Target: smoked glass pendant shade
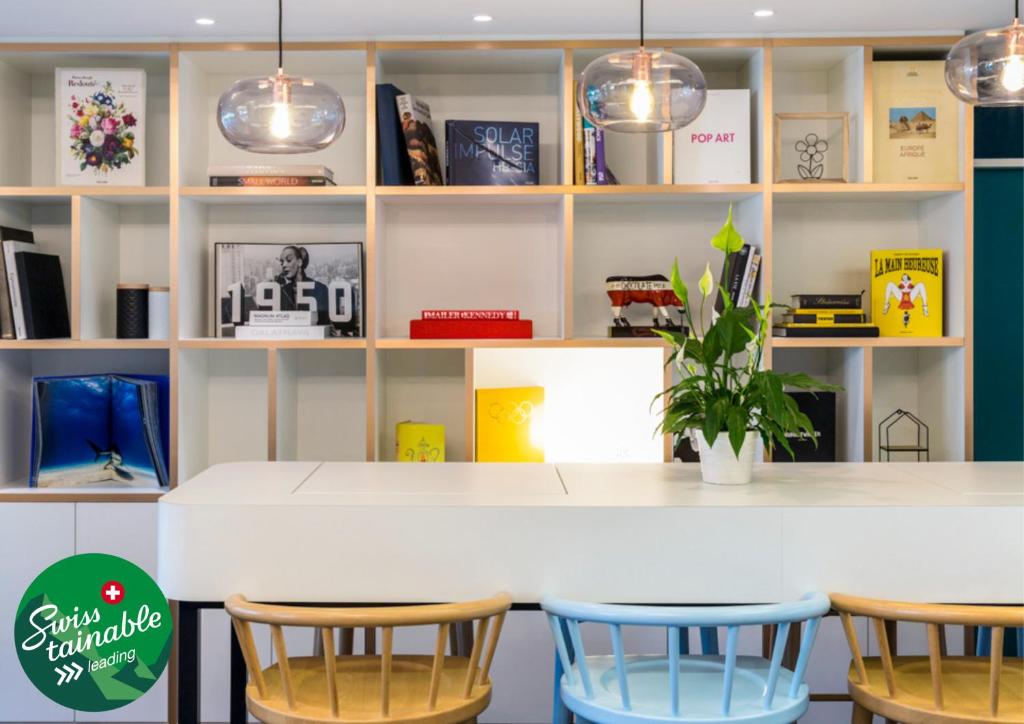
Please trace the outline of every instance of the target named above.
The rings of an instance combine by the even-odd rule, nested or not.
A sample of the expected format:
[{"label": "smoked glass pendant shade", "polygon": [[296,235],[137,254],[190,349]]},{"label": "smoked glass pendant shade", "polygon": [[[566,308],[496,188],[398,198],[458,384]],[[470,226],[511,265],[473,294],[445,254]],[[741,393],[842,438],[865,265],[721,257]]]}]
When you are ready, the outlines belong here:
[{"label": "smoked glass pendant shade", "polygon": [[277,75],[244,79],[236,82],[223,93],[218,103],[217,120],[222,134],[232,145],[250,152],[273,154],[291,154],[313,152],[327,147],[341,135],[345,125],[345,108],[341,97],[333,88],[319,81],[286,75],[279,69]]},{"label": "smoked glass pendant shade", "polygon": [[675,130],[695,121],[705,106],[707,90],[706,81],[700,68],[688,58],[663,50],[641,48],[637,50],[612,53],[594,60],[582,72],[578,86],[577,102],[583,116],[593,125],[610,131],[640,133],[662,132]]},{"label": "smoked glass pendant shade", "polygon": [[950,90],[960,99],[972,105],[987,106],[1005,106],[1024,105],[1024,27],[1016,18],[1011,25],[1000,29],[977,32],[964,38],[950,50],[945,65],[946,82]]}]

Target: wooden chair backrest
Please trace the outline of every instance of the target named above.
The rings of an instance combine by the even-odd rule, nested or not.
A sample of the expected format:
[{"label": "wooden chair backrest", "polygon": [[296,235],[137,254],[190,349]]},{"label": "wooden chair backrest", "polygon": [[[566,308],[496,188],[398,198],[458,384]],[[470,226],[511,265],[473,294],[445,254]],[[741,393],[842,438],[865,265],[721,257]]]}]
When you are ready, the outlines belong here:
[{"label": "wooden chair backrest", "polygon": [[462,692],[463,698],[469,699],[474,686],[486,683],[505,616],[511,605],[509,594],[501,593],[489,599],[449,604],[386,607],[338,608],[274,605],[252,603],[239,594],[231,596],[225,604],[238,638],[250,679],[262,700],[268,695],[250,623],[269,624],[283,691],[289,710],[296,710],[295,689],[284,640],[283,626],[318,628],[321,632],[327,689],[332,717],[339,717],[339,694],[336,675],[335,628],[382,628],[380,715],[386,718],[390,710],[390,690],[394,629],[400,627],[430,625],[438,626],[429,690],[424,701],[424,712],[435,711],[451,624],[476,622],[476,629]]},{"label": "wooden chair backrest", "polygon": [[833,593],[830,597],[833,609],[838,612],[851,652],[858,683],[868,685],[868,678],[866,668],[851,616],[863,616],[871,619],[878,641],[881,662],[888,696],[894,700],[898,697],[891,649],[885,625],[886,620],[926,623],[934,710],[938,712],[943,710],[942,662],[944,658],[940,632],[943,625],[992,626],[991,652],[989,672],[989,710],[993,717],[998,715],[1000,682],[1002,667],[1004,631],[1006,627],[1024,627],[1024,607],[923,604],[864,598]]}]

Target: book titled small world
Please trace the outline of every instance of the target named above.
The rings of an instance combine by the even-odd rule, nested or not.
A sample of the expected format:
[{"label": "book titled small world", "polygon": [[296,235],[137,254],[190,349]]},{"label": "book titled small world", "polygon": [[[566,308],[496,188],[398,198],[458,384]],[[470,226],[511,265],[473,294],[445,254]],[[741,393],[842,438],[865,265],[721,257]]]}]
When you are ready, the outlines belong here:
[{"label": "book titled small world", "polygon": [[446,154],[446,176],[449,185],[539,185],[539,123],[448,120],[445,127]]}]

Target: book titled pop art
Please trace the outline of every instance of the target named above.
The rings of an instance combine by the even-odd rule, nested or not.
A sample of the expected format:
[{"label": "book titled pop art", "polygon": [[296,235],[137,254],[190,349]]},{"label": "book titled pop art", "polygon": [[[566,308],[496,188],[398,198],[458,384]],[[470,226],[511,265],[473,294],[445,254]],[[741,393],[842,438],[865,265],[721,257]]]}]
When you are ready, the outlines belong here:
[{"label": "book titled pop art", "polygon": [[146,73],[140,69],[94,69],[58,68],[56,72],[57,144],[57,176],[59,185],[101,185],[124,186],[145,185],[145,119]]}]

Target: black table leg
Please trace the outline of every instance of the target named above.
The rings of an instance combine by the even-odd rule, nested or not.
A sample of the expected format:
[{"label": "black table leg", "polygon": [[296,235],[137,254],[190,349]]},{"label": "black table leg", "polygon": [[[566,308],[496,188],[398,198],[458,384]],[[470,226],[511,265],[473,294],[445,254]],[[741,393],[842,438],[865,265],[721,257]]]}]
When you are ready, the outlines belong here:
[{"label": "black table leg", "polygon": [[246,724],[247,718],[245,692],[247,681],[247,676],[245,664],[240,645],[233,625],[230,636],[231,640],[230,649],[230,724]]},{"label": "black table leg", "polygon": [[179,724],[200,724],[200,607],[193,602],[181,601],[178,604],[178,644],[177,711]]}]

